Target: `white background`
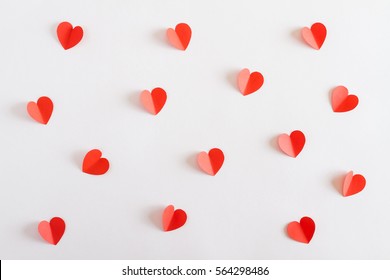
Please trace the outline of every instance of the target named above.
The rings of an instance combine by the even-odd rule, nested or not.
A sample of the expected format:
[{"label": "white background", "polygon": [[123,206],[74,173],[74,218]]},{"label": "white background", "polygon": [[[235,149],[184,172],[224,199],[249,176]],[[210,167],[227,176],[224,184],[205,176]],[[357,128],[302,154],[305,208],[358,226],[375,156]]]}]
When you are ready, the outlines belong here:
[{"label": "white background", "polygon": [[[390,259],[390,187],[388,183],[390,99],[389,75],[390,71],[390,1],[385,1],[87,1],[4,1],[0,2],[1,43],[0,50],[0,123],[1,127],[0,186],[0,259],[358,259]],[[292,241],[285,233],[286,224],[307,215],[315,220],[317,229],[310,245]],[[220,147],[225,153],[225,163],[215,178],[201,172],[196,164],[196,154],[214,147]],[[296,130],[305,132],[307,144],[298,158],[290,158],[279,151],[276,145],[276,136]],[[354,111],[336,114],[331,110],[330,93],[336,85],[345,85],[361,101]],[[109,172],[101,177],[81,173],[82,158],[92,148],[99,148],[112,164]],[[169,99],[158,116],[149,115],[139,103],[140,91],[160,86],[166,90]],[[37,232],[38,222],[61,216],[67,225],[65,234],[57,247],[44,242]],[[236,75],[243,67],[264,74],[265,83],[257,93],[243,97],[236,88]],[[56,38],[56,27],[63,20],[83,27],[85,35],[77,47],[64,51]],[[27,115],[26,104],[46,94],[54,101],[54,112],[47,126],[36,123]],[[320,52],[310,48],[300,39],[300,29],[317,21],[325,23],[329,34]],[[186,22],[192,27],[193,37],[185,53],[167,44],[165,31],[180,22]],[[161,213],[169,203],[188,213],[187,225],[173,232],[162,232]],[[344,174],[350,170],[365,175],[368,184],[360,194],[345,198],[338,191]]]}]

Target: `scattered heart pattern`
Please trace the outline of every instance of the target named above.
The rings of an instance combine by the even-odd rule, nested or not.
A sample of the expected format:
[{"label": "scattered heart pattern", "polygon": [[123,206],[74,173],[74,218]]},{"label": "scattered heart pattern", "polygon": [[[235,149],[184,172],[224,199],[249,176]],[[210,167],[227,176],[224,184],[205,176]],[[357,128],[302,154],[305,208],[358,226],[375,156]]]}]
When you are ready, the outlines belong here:
[{"label": "scattered heart pattern", "polygon": [[319,50],[322,46],[325,40],[327,33],[326,27],[321,23],[317,22],[312,25],[310,29],[308,27],[304,27],[301,31],[301,35],[303,39],[308,45],[317,50]]},{"label": "scattered heart pattern", "polygon": [[202,152],[198,154],[197,161],[200,168],[206,173],[210,175],[215,176],[218,172],[222,166],[224,162],[224,154],[221,149],[216,148],[212,148],[208,153],[206,152]]},{"label": "scattered heart pattern", "polygon": [[185,23],[180,23],[176,25],[175,29],[169,28],[167,31],[167,35],[168,39],[171,44],[171,45],[180,50],[186,50],[190,42],[192,34],[192,31],[189,25]]},{"label": "scattered heart pattern", "polygon": [[278,144],[281,150],[288,156],[296,158],[300,153],[303,149],[306,141],[305,136],[301,131],[297,130],[294,130],[290,135],[286,134],[283,134],[278,137]]},{"label": "scattered heart pattern", "polygon": [[30,116],[36,121],[42,124],[46,125],[49,121],[51,117],[53,110],[54,106],[52,101],[49,97],[43,96],[38,99],[36,103],[32,101],[27,104],[27,111]]},{"label": "scattered heart pattern", "polygon": [[[296,241],[308,244],[313,238],[316,226],[314,221],[309,217],[302,217],[299,222],[295,221],[291,222],[287,225],[287,233],[290,238]],[[219,148],[214,148],[207,152],[198,153],[197,161],[201,170],[207,174],[214,176],[219,172],[225,160],[224,153]],[[301,131],[295,130],[289,135],[284,133],[278,137],[278,143],[280,150],[290,157],[297,157],[303,149],[306,141],[305,136]],[[245,96],[256,92],[263,86],[264,78],[261,73],[255,71],[251,73],[249,69],[245,68],[240,71],[237,78],[237,85],[240,92]],[[49,222],[45,221],[39,222],[38,231],[42,238],[51,244],[57,245],[65,231],[65,221],[59,217],[54,217]],[[46,125],[50,120],[54,107],[53,103],[49,97],[43,96],[38,99],[36,103],[32,101],[27,104],[27,111],[31,118],[40,123]],[[334,112],[347,112],[353,110],[359,103],[358,97],[348,93],[348,89],[342,85],[333,89],[331,101]],[[82,166],[82,172],[93,175],[104,175],[109,169],[109,161],[102,157],[102,152],[94,148],[85,155]],[[74,27],[68,22],[61,22],[57,28],[57,37],[65,51],[75,46],[83,39],[83,29],[79,26]],[[154,88],[151,92],[144,90],[140,95],[141,103],[149,113],[156,115],[161,111],[167,101],[167,94],[163,88]],[[178,23],[174,29],[170,28],[167,31],[168,40],[172,46],[180,50],[186,50],[191,40],[192,31],[189,25],[185,23]],[[163,231],[173,231],[183,226],[187,220],[187,213],[181,209],[175,209],[173,205],[169,205],[165,209],[162,216]],[[326,38],[327,32],[326,28],[322,23],[316,22],[309,28],[305,27],[301,31],[302,38],[309,46],[317,50],[321,48]],[[365,188],[366,182],[365,177],[359,174],[354,175],[352,171],[346,173],[342,189],[342,196],[351,196],[360,192]]]},{"label": "scattered heart pattern", "polygon": [[80,42],[83,37],[83,29],[79,26],[74,27],[68,22],[62,22],[58,25],[57,29],[57,33],[58,39],[65,50],[69,49],[75,46]]},{"label": "scattered heart pattern", "polygon": [[163,230],[166,231],[172,231],[177,229],[181,227],[186,223],[187,219],[187,215],[185,211],[181,209],[179,209],[175,210],[173,205],[170,205],[165,208],[162,219],[163,225]]},{"label": "scattered heart pattern", "polygon": [[349,171],[345,177],[343,185],[342,192],[343,196],[349,196],[354,195],[360,192],[365,188],[366,184],[366,180],[364,176],[359,174],[353,175],[353,171]]},{"label": "scattered heart pattern", "polygon": [[358,105],[359,101],[358,97],[355,95],[349,94],[347,88],[343,86],[337,86],[332,92],[332,107],[334,112],[347,112],[353,110]]},{"label": "scattered heart pattern", "polygon": [[153,89],[151,93],[147,90],[142,91],[141,96],[140,95],[141,102],[147,111],[154,115],[157,115],[165,105],[167,99],[167,95],[165,91],[161,88],[157,88]]},{"label": "scattered heart pattern", "polygon": [[264,80],[263,75],[259,72],[254,72],[250,73],[250,69],[244,68],[238,75],[238,79],[237,81],[240,92],[245,96],[251,94],[255,92],[261,88],[264,82]]},{"label": "scattered heart pattern", "polygon": [[300,222],[294,221],[288,224],[287,229],[288,236],[295,241],[304,243],[309,244],[314,234],[315,230],[315,222],[309,217],[301,217]]},{"label": "scattered heart pattern", "polygon": [[82,171],[85,173],[93,175],[102,175],[106,173],[108,171],[109,167],[109,162],[106,158],[102,158],[102,153],[101,151],[97,149],[93,149],[86,154],[83,161]]},{"label": "scattered heart pattern", "polygon": [[50,220],[50,222],[45,221],[41,221],[38,226],[38,231],[42,238],[48,242],[49,243],[55,245],[59,244],[58,243],[61,239],[65,231],[65,223],[63,219],[59,217],[55,217]]}]

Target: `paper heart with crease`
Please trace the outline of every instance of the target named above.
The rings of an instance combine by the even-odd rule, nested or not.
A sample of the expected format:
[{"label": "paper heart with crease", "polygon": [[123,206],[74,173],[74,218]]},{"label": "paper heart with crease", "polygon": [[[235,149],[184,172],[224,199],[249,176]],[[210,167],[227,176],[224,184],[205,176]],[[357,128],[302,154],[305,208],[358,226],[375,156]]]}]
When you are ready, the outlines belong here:
[{"label": "paper heart with crease", "polygon": [[287,232],[290,238],[291,238],[296,241],[308,244],[311,240],[314,234],[315,230],[315,222],[309,217],[301,217],[300,222],[294,221],[288,224],[287,228]]},{"label": "paper heart with crease", "polygon": [[188,46],[190,42],[192,33],[191,29],[189,25],[185,23],[180,23],[176,25],[175,29],[169,28],[167,31],[167,36],[170,43],[176,48],[185,51]]},{"label": "paper heart with crease", "polygon": [[152,114],[157,115],[165,105],[167,99],[167,95],[165,91],[161,88],[157,88],[153,89],[151,93],[147,90],[142,91],[140,96],[141,102],[147,111],[151,113]]},{"label": "paper heart with crease", "polygon": [[347,88],[343,86],[337,86],[332,92],[332,107],[334,112],[345,112],[353,110],[357,105],[358,105],[359,101],[358,97],[355,95],[349,94]]},{"label": "paper heart with crease", "polygon": [[319,50],[322,46],[325,40],[327,33],[326,27],[321,23],[317,22],[312,25],[310,29],[308,27],[304,27],[301,31],[301,35],[303,39],[308,45],[317,50]]},{"label": "paper heart with crease", "polygon": [[206,173],[210,175],[215,176],[218,172],[222,166],[224,161],[224,154],[221,150],[217,148],[214,148],[209,151],[209,153],[205,152],[202,152],[198,154],[197,161],[200,168]]},{"label": "paper heart with crease", "polygon": [[163,221],[163,230],[166,231],[170,231],[175,230],[181,227],[185,224],[187,219],[187,216],[186,212],[181,209],[174,210],[174,206],[173,205],[169,205],[164,210],[162,219]]},{"label": "paper heart with crease", "polygon": [[104,174],[108,171],[109,167],[109,162],[106,158],[102,158],[102,153],[101,151],[97,149],[93,149],[86,154],[83,161],[82,171],[85,173],[93,175],[100,175]]},{"label": "paper heart with crease", "polygon": [[287,134],[283,134],[278,137],[278,144],[281,150],[286,154],[291,157],[297,157],[303,149],[306,139],[305,141],[305,136],[301,131],[297,130],[294,130],[290,135],[290,136]]},{"label": "paper heart with crease", "polygon": [[58,25],[57,29],[57,33],[58,39],[65,50],[69,49],[75,46],[80,42],[83,37],[83,29],[79,26],[74,27],[68,22],[62,22]]},{"label": "paper heart with crease", "polygon": [[250,73],[249,69],[245,68],[246,69],[241,70],[239,74],[238,75],[238,79],[237,81],[239,90],[244,96],[247,95],[251,94],[260,89],[264,82],[264,80],[263,75],[259,72],[254,72]]},{"label": "paper heart with crease", "polygon": [[59,217],[55,217],[50,220],[50,222],[45,221],[41,221],[38,226],[38,230],[41,237],[49,243],[55,245],[60,241],[65,231],[65,223],[63,219]]},{"label": "paper heart with crease", "polygon": [[349,171],[351,172],[348,172],[344,180],[342,191],[343,196],[350,196],[356,194],[360,192],[365,188],[366,182],[365,177],[359,174],[353,175],[353,171]]},{"label": "paper heart with crease", "polygon": [[30,116],[36,121],[38,122],[46,125],[50,119],[51,116],[53,111],[53,107],[54,107],[53,103],[49,97],[43,96],[38,99],[36,103],[32,101],[27,104],[27,111]]}]

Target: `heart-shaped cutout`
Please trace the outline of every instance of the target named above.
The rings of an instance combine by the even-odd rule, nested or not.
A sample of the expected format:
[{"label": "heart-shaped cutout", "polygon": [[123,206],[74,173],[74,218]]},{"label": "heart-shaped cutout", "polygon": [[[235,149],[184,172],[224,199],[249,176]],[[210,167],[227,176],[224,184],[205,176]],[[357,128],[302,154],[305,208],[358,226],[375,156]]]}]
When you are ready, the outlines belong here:
[{"label": "heart-shaped cutout", "polygon": [[315,230],[315,222],[309,217],[301,217],[300,222],[294,221],[288,224],[287,228],[287,232],[290,238],[291,238],[296,241],[308,244],[311,240],[314,234]]},{"label": "heart-shaped cutout", "polygon": [[157,115],[165,105],[167,99],[167,95],[165,91],[161,88],[157,88],[153,89],[151,93],[147,90],[142,91],[140,96],[141,102],[147,111],[151,113],[152,114]]},{"label": "heart-shaped cutout", "polygon": [[317,22],[312,25],[310,29],[308,27],[304,27],[301,31],[301,35],[303,39],[308,45],[317,50],[319,50],[322,46],[325,40],[327,33],[326,27],[321,23]]},{"label": "heart-shaped cutout", "polygon": [[55,217],[50,220],[50,222],[45,221],[41,221],[38,226],[38,230],[42,238],[48,242],[49,243],[55,245],[60,241],[65,231],[65,223],[63,219],[59,217]]},{"label": "heart-shaped cutout", "polygon": [[175,210],[173,205],[168,205],[165,209],[163,213],[163,230],[166,231],[170,231],[175,230],[181,227],[185,224],[187,219],[187,215],[186,212],[181,209],[179,209]]},{"label": "heart-shaped cutout", "polygon": [[249,69],[245,68],[245,69],[241,70],[239,74],[238,75],[238,79],[237,81],[239,90],[244,96],[252,93],[260,89],[264,82],[264,80],[263,75],[259,72],[254,72],[250,73]]},{"label": "heart-shaped cutout", "polygon": [[185,51],[189,44],[191,39],[192,33],[191,29],[189,25],[185,23],[180,23],[176,25],[175,30],[171,28],[170,27],[167,31],[167,36],[170,43],[176,48]]},{"label": "heart-shaped cutout", "polygon": [[349,94],[347,88],[343,86],[337,86],[332,92],[332,107],[334,112],[345,112],[353,110],[357,105],[358,105],[359,101],[358,97],[355,95]]},{"label": "heart-shaped cutout", "polygon": [[32,101],[27,104],[27,111],[30,116],[36,121],[38,122],[46,125],[50,119],[51,116],[53,111],[53,107],[54,107],[53,103],[49,97],[43,96],[38,99],[36,103]]},{"label": "heart-shaped cutout", "polygon": [[57,35],[60,42],[62,46],[65,50],[69,49],[75,46],[80,42],[83,37],[83,29],[79,26],[74,27],[68,22],[63,22],[58,25],[57,30]]},{"label": "heart-shaped cutout", "polygon": [[93,175],[100,175],[104,174],[108,171],[109,167],[109,162],[106,158],[102,158],[102,153],[101,151],[97,149],[93,149],[86,154],[83,161],[82,171],[85,173]]},{"label": "heart-shaped cutout", "polygon": [[356,194],[360,192],[364,189],[366,184],[366,180],[365,177],[359,174],[353,175],[353,171],[349,171],[351,172],[348,172],[344,180],[342,191],[343,196],[350,196]]},{"label": "heart-shaped cutout", "polygon": [[305,136],[301,131],[297,130],[294,130],[290,135],[290,136],[287,134],[283,134],[278,137],[278,144],[281,150],[286,154],[291,157],[297,157],[301,151],[302,151],[305,144]]},{"label": "heart-shaped cutout", "polygon": [[218,172],[222,166],[224,161],[224,154],[221,150],[217,148],[214,148],[209,151],[209,153],[205,152],[202,152],[198,154],[197,161],[200,168],[206,173],[210,175],[215,176]]}]

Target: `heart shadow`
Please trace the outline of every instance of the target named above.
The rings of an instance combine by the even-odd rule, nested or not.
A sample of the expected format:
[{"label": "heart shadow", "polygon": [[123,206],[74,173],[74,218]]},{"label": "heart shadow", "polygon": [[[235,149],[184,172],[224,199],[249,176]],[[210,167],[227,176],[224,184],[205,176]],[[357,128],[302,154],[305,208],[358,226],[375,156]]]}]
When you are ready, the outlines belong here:
[{"label": "heart shadow", "polygon": [[29,116],[28,115],[26,107],[27,108],[26,102],[25,104],[23,101],[12,106],[10,111],[11,111],[12,114],[17,116],[21,118],[22,119],[27,120],[31,120]]},{"label": "heart shadow", "polygon": [[[55,41],[59,43],[57,34],[57,30],[59,23],[57,24],[53,24],[50,26],[50,30],[49,31],[52,36],[55,40]],[[61,45],[60,43],[60,47],[62,47]]]},{"label": "heart shadow", "polygon": [[38,230],[38,223],[34,222],[35,223],[31,223],[24,227],[23,232],[24,235],[28,236],[34,240],[38,242],[45,243],[43,239],[40,236]]},{"label": "heart shadow", "polygon": [[166,29],[158,29],[160,30],[156,30],[153,34],[153,38],[167,48],[170,48],[168,39],[166,35]]},{"label": "heart shadow", "polygon": [[162,206],[158,207],[155,207],[148,211],[148,218],[155,227],[161,230],[162,230],[162,214],[164,211],[164,207]]},{"label": "heart shadow", "polygon": [[142,92],[140,89],[139,91],[135,91],[130,93],[127,98],[128,98],[128,102],[131,103],[132,106],[139,109],[141,111],[145,112],[145,111],[141,103],[140,98],[140,93]]},{"label": "heart shadow", "polygon": [[240,71],[241,70],[230,71],[226,76],[226,79],[228,82],[234,89],[239,91],[238,87],[237,86],[237,78]]},{"label": "heart shadow", "polygon": [[195,153],[191,154],[191,155],[187,157],[186,161],[187,165],[191,167],[191,168],[195,170],[199,170],[199,165],[198,167],[197,159],[198,153]]},{"label": "heart shadow", "polygon": [[333,90],[335,89],[330,89],[328,95],[329,99],[329,103],[331,104],[332,107],[332,98]]},{"label": "heart shadow", "polygon": [[72,156],[72,160],[76,166],[80,169],[82,169],[82,165],[83,165],[84,158],[87,152],[84,150],[80,150],[78,151],[73,153]]},{"label": "heart shadow", "polygon": [[335,191],[336,190],[339,194],[343,195],[342,194],[343,183],[345,178],[345,173],[338,173],[332,180],[332,185]]},{"label": "heart shadow", "polygon": [[278,144],[278,139],[279,135],[275,135],[277,136],[272,137],[270,141],[269,142],[270,147],[272,147],[272,149],[278,152],[282,152]]},{"label": "heart shadow", "polygon": [[291,37],[300,42],[302,42],[301,29],[302,28],[299,28],[295,29],[290,33]]}]

